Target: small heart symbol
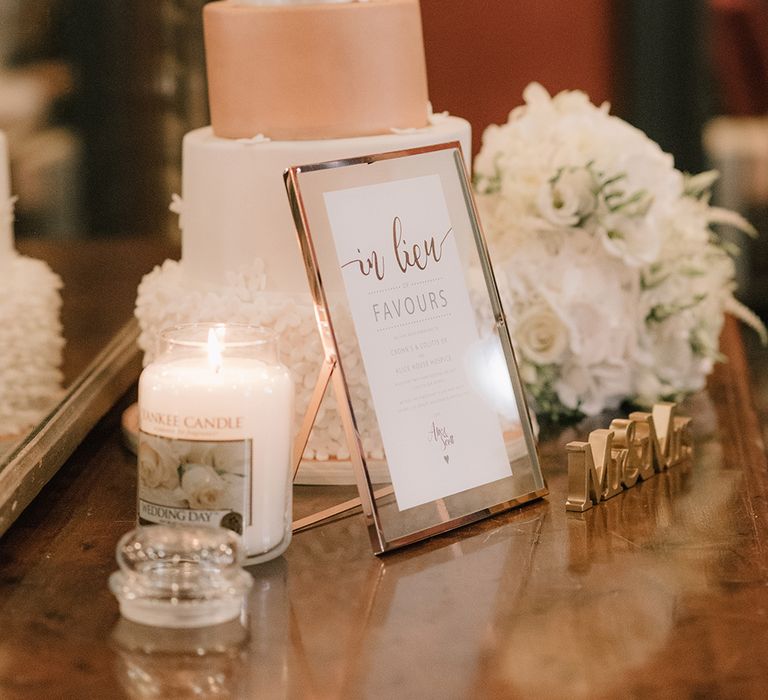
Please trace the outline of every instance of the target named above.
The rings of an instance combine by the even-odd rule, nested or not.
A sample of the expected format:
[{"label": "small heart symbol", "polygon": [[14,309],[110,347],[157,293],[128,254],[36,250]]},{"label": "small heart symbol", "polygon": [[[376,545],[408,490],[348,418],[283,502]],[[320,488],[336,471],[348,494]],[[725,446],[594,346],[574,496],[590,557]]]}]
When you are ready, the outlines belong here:
[{"label": "small heart symbol", "polygon": [[444,455],[443,458],[446,463],[449,463],[449,455]]}]

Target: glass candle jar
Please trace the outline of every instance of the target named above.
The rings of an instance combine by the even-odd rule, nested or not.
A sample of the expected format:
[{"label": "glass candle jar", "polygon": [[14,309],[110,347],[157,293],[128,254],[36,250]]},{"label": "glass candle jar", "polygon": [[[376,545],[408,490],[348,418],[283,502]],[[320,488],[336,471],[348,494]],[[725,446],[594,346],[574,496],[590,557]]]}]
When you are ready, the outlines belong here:
[{"label": "glass candle jar", "polygon": [[277,334],[253,326],[230,324],[193,324],[174,327],[162,333],[158,358],[143,370],[139,383],[138,514],[139,524],[169,524],[225,527],[242,535],[247,565],[278,557],[288,546],[291,536],[292,487],[290,467],[294,387],[288,370],[278,361]]},{"label": "glass candle jar", "polygon": [[126,619],[148,626],[170,628],[197,628],[220,624],[238,618],[244,608],[244,599],[252,585],[252,577],[240,567],[243,561],[242,539],[231,531],[220,527],[186,527],[158,525],[137,528],[124,535],[117,546],[116,557],[120,568],[110,576],[110,588],[118,599],[121,613]]}]

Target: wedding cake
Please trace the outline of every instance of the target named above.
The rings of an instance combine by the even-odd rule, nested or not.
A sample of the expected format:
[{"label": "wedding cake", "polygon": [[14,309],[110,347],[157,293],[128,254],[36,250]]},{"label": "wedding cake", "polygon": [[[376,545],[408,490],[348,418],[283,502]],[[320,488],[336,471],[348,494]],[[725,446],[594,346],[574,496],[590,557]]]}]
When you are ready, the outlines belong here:
[{"label": "wedding cake", "polygon": [[[158,331],[178,323],[215,320],[254,323],[275,329],[279,333],[283,360],[292,370],[297,387],[296,422],[300,422],[312,393],[323,356],[293,222],[283,183],[283,171],[292,166],[459,141],[469,163],[471,127],[465,120],[445,114],[434,115],[429,107],[419,0],[234,1],[222,0],[204,6],[204,26],[211,126],[185,134],[182,151],[182,197],[175,196],[171,208],[178,213],[182,237],[182,260],[166,262],[144,278],[139,288],[136,313],[142,329],[140,341],[147,362],[152,359]],[[347,448],[332,396],[325,397],[298,477],[306,483],[352,481]],[[350,390],[369,397],[362,368],[344,367]],[[378,435],[371,406],[357,418],[362,435]],[[370,436],[363,445],[372,462],[384,456],[379,439]]]},{"label": "wedding cake", "polygon": [[61,391],[62,376],[60,369],[63,345],[60,317],[61,299],[60,295],[61,281],[44,262],[19,255],[14,246],[13,223],[14,199],[11,195],[7,140],[4,133],[0,131],[0,278],[2,285],[0,296],[0,440],[17,436],[36,422],[50,409]]}]

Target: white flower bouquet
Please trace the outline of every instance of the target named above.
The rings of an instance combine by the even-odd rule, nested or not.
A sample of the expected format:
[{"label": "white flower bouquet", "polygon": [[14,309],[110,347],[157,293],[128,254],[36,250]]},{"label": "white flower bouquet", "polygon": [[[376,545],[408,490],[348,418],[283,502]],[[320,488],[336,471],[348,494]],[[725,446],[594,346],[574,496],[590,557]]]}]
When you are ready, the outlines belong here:
[{"label": "white flower bouquet", "polygon": [[719,239],[712,225],[727,224],[754,234],[752,226],[738,214],[710,205],[710,190],[718,174],[710,171],[690,178],[674,168],[673,160],[642,132],[609,113],[607,105],[594,106],[583,92],[567,91],[552,97],[535,82],[524,90],[525,105],[513,110],[506,125],[488,127],[475,163],[475,185],[481,217],[485,229],[522,376],[540,416],[556,420],[610,409],[627,399],[643,405],[700,390],[718,355],[718,341],[726,311],[753,325],[764,337],[765,331],[759,320],[734,298],[734,266],[730,251]]}]

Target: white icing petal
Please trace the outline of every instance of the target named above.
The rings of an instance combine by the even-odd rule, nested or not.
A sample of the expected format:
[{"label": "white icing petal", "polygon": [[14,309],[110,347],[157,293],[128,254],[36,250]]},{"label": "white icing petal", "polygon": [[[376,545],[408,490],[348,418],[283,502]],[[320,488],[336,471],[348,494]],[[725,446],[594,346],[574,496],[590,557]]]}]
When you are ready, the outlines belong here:
[{"label": "white icing petal", "polygon": [[251,145],[270,142],[271,138],[268,137],[261,133],[260,133],[250,138],[241,138],[234,140],[238,143],[246,144]]}]

